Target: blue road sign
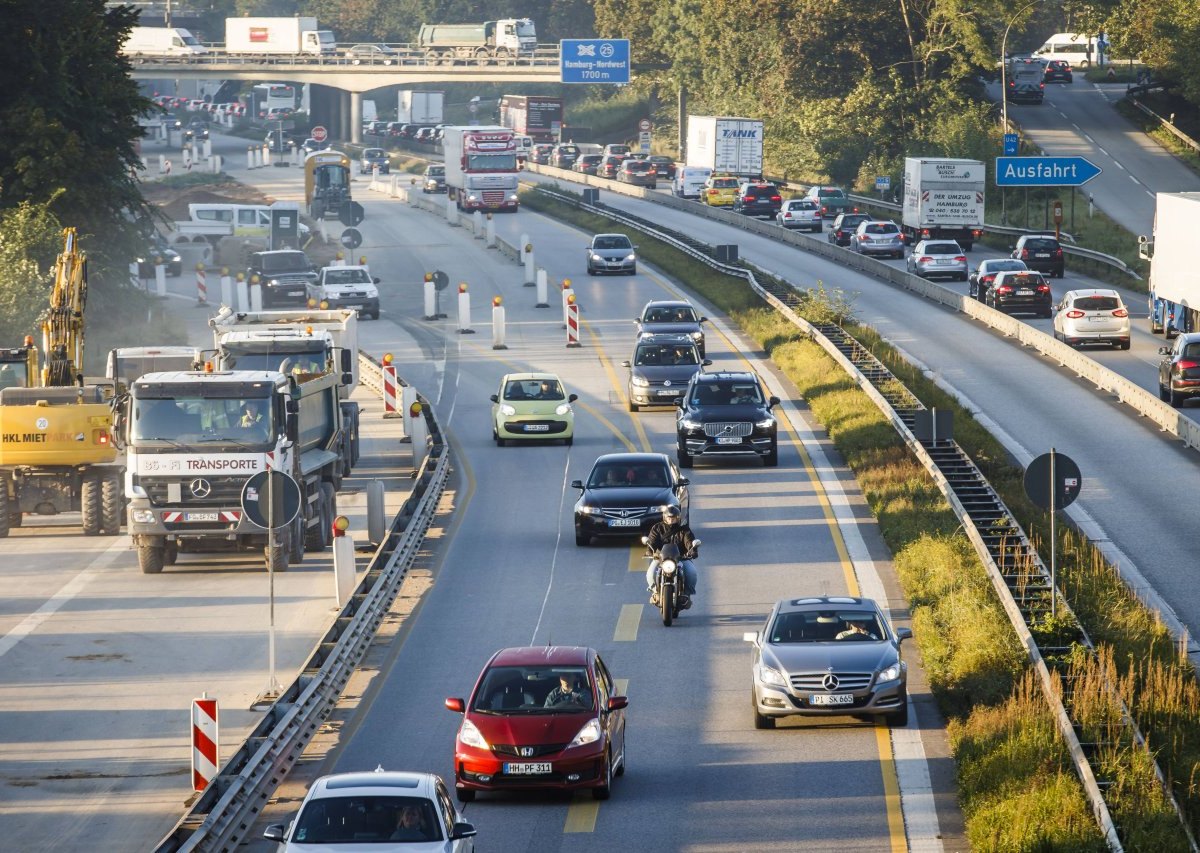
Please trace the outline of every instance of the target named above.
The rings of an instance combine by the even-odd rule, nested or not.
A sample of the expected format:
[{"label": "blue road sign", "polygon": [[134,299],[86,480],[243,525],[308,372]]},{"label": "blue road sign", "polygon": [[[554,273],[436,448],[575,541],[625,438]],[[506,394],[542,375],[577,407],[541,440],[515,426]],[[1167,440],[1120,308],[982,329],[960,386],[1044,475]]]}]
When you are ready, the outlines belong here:
[{"label": "blue road sign", "polygon": [[1075,156],[1061,157],[1044,156],[1040,157],[996,157],[996,185],[1003,187],[1026,186],[1080,186],[1101,174],[1102,169],[1084,158]]},{"label": "blue road sign", "polygon": [[889,190],[891,185],[891,180],[890,176],[876,176],[875,181],[875,190],[881,192]]},{"label": "blue road sign", "polygon": [[562,83],[630,83],[630,44],[628,39],[565,39],[560,42],[560,78]]},{"label": "blue road sign", "polygon": [[1016,156],[1019,152],[1019,135],[1014,133],[1005,133],[1003,136],[1003,150],[1004,156]]}]

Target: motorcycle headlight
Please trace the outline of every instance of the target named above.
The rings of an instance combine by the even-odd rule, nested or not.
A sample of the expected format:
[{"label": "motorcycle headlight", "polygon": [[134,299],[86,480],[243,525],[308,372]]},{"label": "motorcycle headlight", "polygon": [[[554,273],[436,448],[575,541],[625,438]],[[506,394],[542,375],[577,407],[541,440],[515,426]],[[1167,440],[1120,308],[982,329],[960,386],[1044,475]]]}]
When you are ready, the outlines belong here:
[{"label": "motorcycle headlight", "polygon": [[572,407],[569,403],[565,403],[558,406],[555,411],[556,414],[561,416],[566,415],[572,411]]},{"label": "motorcycle headlight", "polygon": [[773,417],[768,417],[755,423],[755,427],[761,429],[768,429],[776,426],[776,419]]},{"label": "motorcycle headlight", "polygon": [[515,407],[507,404],[501,404],[499,408],[500,413],[506,417],[515,415],[516,411]]},{"label": "motorcycle headlight", "polygon": [[632,261],[636,260],[636,256],[635,253],[631,252],[625,258],[626,261]]},{"label": "motorcycle headlight", "polygon": [[650,383],[646,378],[636,374],[631,377],[631,384],[638,387],[648,387]]},{"label": "motorcycle headlight", "polygon": [[676,562],[672,560],[663,560],[660,565],[660,568],[663,573],[668,576],[673,575],[676,570],[677,566]]},{"label": "motorcycle headlight", "polygon": [[593,743],[599,740],[601,735],[601,730],[598,721],[593,719],[588,721],[568,745],[568,748]]},{"label": "motorcycle headlight", "polygon": [[481,749],[490,749],[489,745],[483,737],[476,726],[469,720],[464,720],[459,733],[459,738],[463,744]]},{"label": "motorcycle headlight", "polygon": [[687,430],[697,430],[701,428],[702,424],[698,421],[687,417],[685,417],[680,419],[680,426]]},{"label": "motorcycle headlight", "polygon": [[900,677],[901,667],[901,663],[898,662],[880,671],[877,675],[877,682],[887,682],[896,680]]},{"label": "motorcycle headlight", "polygon": [[755,667],[755,675],[759,682],[765,685],[780,687],[786,687],[787,683],[782,674],[776,670],[763,664],[757,664]]}]

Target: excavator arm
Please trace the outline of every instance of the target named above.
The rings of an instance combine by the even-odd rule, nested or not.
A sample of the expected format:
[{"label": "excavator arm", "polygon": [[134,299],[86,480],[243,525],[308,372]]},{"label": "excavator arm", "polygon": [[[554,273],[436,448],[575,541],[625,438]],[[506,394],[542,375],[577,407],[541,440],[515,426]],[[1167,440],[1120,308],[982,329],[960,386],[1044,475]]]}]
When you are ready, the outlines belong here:
[{"label": "excavator arm", "polygon": [[84,331],[84,312],[87,294],[87,268],[85,255],[76,249],[76,228],[65,228],[64,233],[64,250],[57,258],[54,285],[47,315],[42,325],[45,364],[42,375],[43,387],[67,387],[83,381]]}]

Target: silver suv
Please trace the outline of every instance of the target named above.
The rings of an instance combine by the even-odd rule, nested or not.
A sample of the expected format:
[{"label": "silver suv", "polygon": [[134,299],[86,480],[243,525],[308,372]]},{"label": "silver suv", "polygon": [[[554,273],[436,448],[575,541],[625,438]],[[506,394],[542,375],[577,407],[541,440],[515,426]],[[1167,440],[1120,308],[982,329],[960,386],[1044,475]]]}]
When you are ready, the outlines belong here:
[{"label": "silver suv", "polygon": [[900,643],[912,635],[908,628],[893,629],[876,603],[871,599],[846,596],[815,596],[781,600],[775,603],[762,631],[744,634],[744,639],[753,644],[752,699],[754,724],[757,729],[774,728],[777,719],[789,716],[885,715],[890,725],[901,727],[908,725],[907,668],[900,655]]}]

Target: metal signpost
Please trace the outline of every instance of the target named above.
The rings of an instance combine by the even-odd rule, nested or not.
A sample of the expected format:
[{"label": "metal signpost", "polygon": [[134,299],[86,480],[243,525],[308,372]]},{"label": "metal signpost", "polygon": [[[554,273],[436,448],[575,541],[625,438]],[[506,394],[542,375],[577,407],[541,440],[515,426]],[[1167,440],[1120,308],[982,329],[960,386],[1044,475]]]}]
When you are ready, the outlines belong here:
[{"label": "metal signpost", "polygon": [[651,149],[652,131],[652,123],[649,119],[645,118],[639,121],[639,150],[644,153],[648,153]]},{"label": "metal signpost", "polygon": [[311,130],[311,137],[318,142],[324,142],[327,138],[328,134],[327,129],[323,126],[318,125],[313,127]]},{"label": "metal signpost", "polygon": [[1050,563],[1052,604],[1051,615],[1056,616],[1057,589],[1056,584],[1056,511],[1070,505],[1077,497],[1081,489],[1082,479],[1078,465],[1069,457],[1052,448],[1050,452],[1039,456],[1032,461],[1026,469],[1024,477],[1024,487],[1027,495],[1034,504],[1049,511],[1051,528],[1050,533],[1051,559]]},{"label": "metal signpost", "polygon": [[432,279],[435,289],[435,306],[434,317],[440,319],[448,316],[440,311],[440,294],[448,285],[448,275],[443,271],[437,270],[432,273]]},{"label": "metal signpost", "polygon": [[626,39],[565,39],[560,41],[560,82],[565,83],[585,84],[590,83],[625,84],[630,83],[630,42]]},{"label": "metal signpost", "polygon": [[290,475],[271,469],[254,474],[244,485],[241,497],[241,508],[249,520],[268,531],[267,558],[269,597],[269,626],[268,649],[269,680],[262,699],[278,698],[281,688],[275,674],[275,608],[273,558],[277,544],[277,530],[288,527],[299,513],[301,497],[298,484]]},{"label": "metal signpost", "polygon": [[890,176],[876,176],[875,181],[875,189],[880,195],[881,199],[884,198],[885,194],[891,189],[891,180]]}]

